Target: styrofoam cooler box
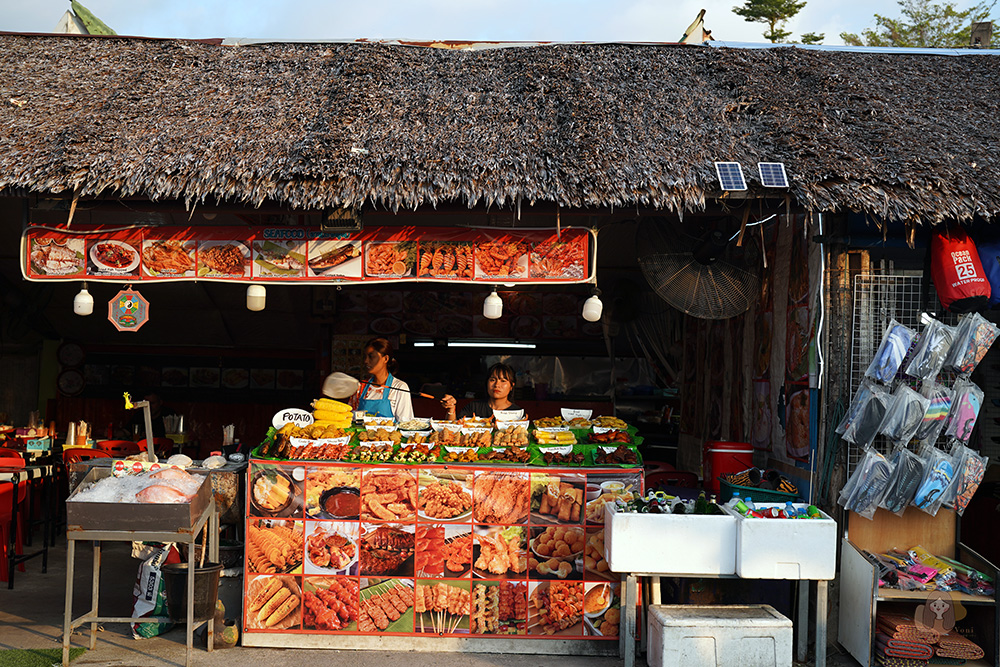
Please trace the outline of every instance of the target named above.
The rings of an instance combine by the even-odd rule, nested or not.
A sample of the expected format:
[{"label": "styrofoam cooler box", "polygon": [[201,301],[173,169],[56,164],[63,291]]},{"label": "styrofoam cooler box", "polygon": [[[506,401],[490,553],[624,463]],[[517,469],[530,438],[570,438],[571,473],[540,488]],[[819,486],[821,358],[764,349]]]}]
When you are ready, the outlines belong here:
[{"label": "styrofoam cooler box", "polygon": [[[836,523],[829,515],[820,511],[822,519],[745,518],[730,508],[723,508],[737,519],[736,575],[745,578],[770,579],[831,579],[835,578],[837,534]],[[755,503],[757,510],[775,507],[783,510],[786,506],[781,503]],[[808,507],[804,504],[793,504],[796,509]]]},{"label": "styrofoam cooler box", "polygon": [[743,605],[721,606],[691,605],[650,605],[648,609],[648,641],[647,662],[650,667],[715,667],[729,665],[744,667],[792,667],[792,623],[769,605]]},{"label": "styrofoam cooler box", "polygon": [[622,573],[656,573],[686,575],[715,575],[734,574],[736,565],[737,519],[731,515],[695,515],[649,514],[619,511],[612,502],[605,505],[605,526],[604,555],[611,571]]}]

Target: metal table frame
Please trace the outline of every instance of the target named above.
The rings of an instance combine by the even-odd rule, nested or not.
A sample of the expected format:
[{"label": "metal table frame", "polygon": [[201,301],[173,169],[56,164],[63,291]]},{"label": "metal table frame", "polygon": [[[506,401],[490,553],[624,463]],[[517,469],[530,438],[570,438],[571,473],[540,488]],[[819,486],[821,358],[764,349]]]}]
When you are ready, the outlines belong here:
[{"label": "metal table frame", "polygon": [[[188,556],[186,651],[186,667],[192,667],[194,613],[195,542],[207,521],[209,534],[209,544],[208,559],[218,563],[219,551],[219,520],[213,497],[192,527],[174,531],[88,530],[67,530],[67,573],[64,618],[62,663],[64,667],[69,665],[70,640],[73,629],[87,623],[91,623],[90,650],[95,649],[98,624],[102,622],[129,623],[170,623],[172,619],[157,617],[107,617],[98,615],[101,551],[101,541],[138,541],[183,543],[190,545]],[[92,603],[91,610],[76,619],[72,618],[74,580],[75,546],[78,540],[93,541],[94,556],[92,586]],[[214,648],[214,616],[208,620],[207,651],[212,652]]]},{"label": "metal table frame", "polygon": [[[624,659],[624,667],[635,667],[636,642],[635,637],[637,620],[638,590],[637,581],[639,577],[651,577],[651,592],[649,604],[660,605],[660,577],[684,578],[740,579],[738,575],[701,575],[654,573],[621,573],[623,621],[619,641],[619,655]],[[826,667],[826,653],[828,580],[816,580],[817,586],[816,641],[815,667]],[[802,579],[798,581],[798,619],[794,625],[799,628],[796,657],[800,661],[805,661],[808,645],[808,601],[810,580]],[[643,632],[643,648],[649,633]]]}]

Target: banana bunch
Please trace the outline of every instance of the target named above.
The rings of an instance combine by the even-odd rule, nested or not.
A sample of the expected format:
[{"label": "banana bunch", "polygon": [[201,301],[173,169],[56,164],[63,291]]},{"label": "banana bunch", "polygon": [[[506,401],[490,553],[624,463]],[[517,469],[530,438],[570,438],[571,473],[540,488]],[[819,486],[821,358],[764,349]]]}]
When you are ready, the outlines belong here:
[{"label": "banana bunch", "polygon": [[326,398],[320,398],[314,400],[311,405],[313,409],[314,424],[325,427],[342,428],[347,428],[351,426],[352,416],[352,409],[348,404],[338,401]]},{"label": "banana bunch", "polygon": [[537,443],[541,445],[569,445],[578,443],[575,436],[571,431],[561,431],[553,432],[536,430],[534,435]]}]

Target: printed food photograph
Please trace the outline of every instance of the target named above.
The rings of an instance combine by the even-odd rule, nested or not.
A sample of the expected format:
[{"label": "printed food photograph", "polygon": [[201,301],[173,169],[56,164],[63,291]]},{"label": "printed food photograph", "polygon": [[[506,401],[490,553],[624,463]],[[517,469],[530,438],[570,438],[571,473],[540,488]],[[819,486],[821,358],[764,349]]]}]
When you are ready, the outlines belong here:
[{"label": "printed food photograph", "polygon": [[294,573],[299,572],[303,561],[304,547],[303,523],[299,521],[264,519],[251,519],[248,524],[246,547],[248,568],[251,573],[271,574]]},{"label": "printed food photograph", "polygon": [[262,464],[254,464],[251,469],[250,496],[251,516],[294,517],[301,518],[304,493],[302,481],[295,480],[287,469],[281,466]]},{"label": "printed food photograph", "polygon": [[309,244],[308,253],[309,257],[308,262],[310,276],[334,276],[352,278],[362,278],[361,243],[358,241],[314,241]]},{"label": "printed food photograph", "polygon": [[531,473],[531,501],[532,523],[580,523],[582,518],[582,510],[585,500],[585,476],[578,474],[564,474],[554,475],[543,473]]},{"label": "printed food photograph", "polygon": [[473,279],[474,271],[473,245],[467,243],[449,242],[430,242],[420,242],[419,249],[419,259],[417,275],[421,277],[440,278]]},{"label": "printed food photograph", "polygon": [[303,585],[303,628],[325,631],[340,631],[351,632],[358,629],[358,614],[359,586],[358,579],[353,577],[305,577]]},{"label": "printed food photograph", "polygon": [[86,266],[85,243],[84,239],[59,239],[48,237],[33,237],[30,243],[30,259],[31,267],[35,273],[43,275],[71,275],[83,272]]},{"label": "printed food photograph", "polygon": [[261,277],[300,277],[305,275],[306,261],[306,244],[300,241],[264,240],[252,243],[254,260],[253,275]]},{"label": "printed food photograph", "polygon": [[605,528],[586,528],[586,543],[584,551],[584,557],[585,579],[606,579],[612,581],[619,581],[619,576],[611,571],[605,557],[605,549],[604,545],[605,535]]},{"label": "printed food photograph", "polygon": [[414,570],[414,525],[384,524],[367,524],[361,524],[360,543],[360,575],[377,576],[397,576],[412,577]]},{"label": "printed food photograph", "polygon": [[529,584],[527,632],[532,635],[582,636],[583,598],[583,582],[546,581]]},{"label": "printed food photograph", "polygon": [[228,389],[242,389],[248,387],[250,375],[248,370],[244,368],[227,368],[222,370],[221,381],[222,387]]},{"label": "printed food photograph", "polygon": [[412,633],[414,628],[414,592],[412,579],[400,579],[362,578],[361,585],[358,624],[358,628],[361,632],[376,633]]},{"label": "printed food photograph", "polygon": [[250,277],[250,251],[246,244],[238,241],[217,241],[203,241],[198,245],[197,260],[198,267],[197,271],[198,277]]},{"label": "printed food photograph", "polygon": [[472,512],[471,473],[465,471],[431,470],[421,469],[419,475],[418,516],[422,519],[430,519],[438,521],[451,521],[468,520]]},{"label": "printed food photograph", "polygon": [[355,522],[308,522],[307,526],[305,574],[358,575],[358,538],[359,524]]},{"label": "printed food photograph", "polygon": [[471,607],[470,592],[471,582],[458,580],[438,581],[417,580],[414,591],[415,631],[421,633],[444,634],[467,634],[469,630],[469,615]]},{"label": "printed food photograph", "polygon": [[482,578],[493,579],[501,577],[523,578],[527,569],[526,528],[519,526],[475,526],[475,540],[472,551],[474,575]]},{"label": "printed food photograph", "polygon": [[588,236],[584,234],[574,234],[572,238],[567,234],[561,239],[554,235],[549,239],[532,245],[530,260],[531,278],[552,278],[579,279],[587,276],[588,254]]},{"label": "printed food photograph", "polygon": [[470,633],[479,634],[524,635],[526,630],[527,608],[527,582],[495,581],[473,582],[470,621]]},{"label": "printed food photograph", "polygon": [[610,476],[606,475],[587,475],[585,521],[589,524],[603,524],[605,520],[605,505],[620,500],[627,502],[633,500],[641,491],[641,473],[635,473]]},{"label": "printed food photograph", "polygon": [[586,583],[585,588],[583,607],[584,614],[584,634],[591,636],[618,637],[621,613],[620,583]]},{"label": "printed food photograph", "polygon": [[[90,261],[87,272],[91,274],[132,275],[137,275],[137,271],[140,261],[140,253],[131,242],[116,240],[99,240],[90,242],[88,254]],[[138,240],[134,243],[139,244]]]},{"label": "printed food photograph", "polygon": [[173,240],[147,240],[142,243],[142,266],[145,274],[154,277],[164,277],[193,276],[195,272],[195,254],[196,242],[192,240],[185,241]]},{"label": "printed food photograph", "polygon": [[317,467],[307,469],[305,485],[305,511],[310,518],[334,519],[358,519],[360,512],[360,490],[361,468],[337,468]]},{"label": "printed food photograph", "polygon": [[498,241],[482,243],[477,246],[475,252],[477,278],[526,278],[528,274],[528,247],[526,243],[521,241],[509,242],[502,242]]},{"label": "printed food photograph", "polygon": [[418,245],[413,241],[405,241],[403,242],[371,242],[366,245],[365,252],[365,275],[375,277],[413,277]]},{"label": "printed food photograph", "polygon": [[527,473],[515,472],[482,471],[476,473],[474,480],[473,495],[474,521],[478,523],[507,525],[525,523],[530,511],[529,477]]},{"label": "printed food photograph", "polygon": [[295,577],[287,576],[256,576],[247,584],[246,599],[245,625],[246,629],[264,630],[285,630],[299,627],[302,615],[301,592]]},{"label": "printed food photograph", "polygon": [[367,521],[398,521],[413,518],[417,504],[417,483],[414,471],[393,469],[371,469],[364,472],[361,491],[361,519]]},{"label": "printed food photograph", "polygon": [[585,546],[585,533],[583,528],[578,526],[551,526],[544,528],[532,528],[529,542],[528,565],[530,577],[545,579],[582,579],[583,557]]},{"label": "printed food photograph", "polygon": [[463,578],[469,574],[473,556],[473,540],[470,526],[463,525],[418,524],[415,530],[415,576],[423,578],[434,577]]}]

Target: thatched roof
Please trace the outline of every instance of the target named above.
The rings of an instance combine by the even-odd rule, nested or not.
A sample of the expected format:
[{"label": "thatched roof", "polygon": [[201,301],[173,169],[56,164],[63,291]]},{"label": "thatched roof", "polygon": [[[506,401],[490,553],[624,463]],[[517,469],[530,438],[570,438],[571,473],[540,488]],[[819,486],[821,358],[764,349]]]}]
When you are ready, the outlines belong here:
[{"label": "thatched roof", "polygon": [[755,186],[757,161],[784,161],[796,200],[814,210],[863,210],[892,219],[934,221],[1000,214],[1000,58],[987,54],[956,57],[783,49],[742,49],[612,44],[580,44],[460,51],[368,44],[266,44],[238,47],[184,41],[0,34],[0,186],[54,192],[244,202],[255,206],[267,200],[302,209],[369,203],[395,209],[459,201],[470,206],[545,201],[571,207],[648,206],[671,210],[699,210],[718,192],[713,160],[741,161]]}]

